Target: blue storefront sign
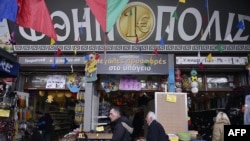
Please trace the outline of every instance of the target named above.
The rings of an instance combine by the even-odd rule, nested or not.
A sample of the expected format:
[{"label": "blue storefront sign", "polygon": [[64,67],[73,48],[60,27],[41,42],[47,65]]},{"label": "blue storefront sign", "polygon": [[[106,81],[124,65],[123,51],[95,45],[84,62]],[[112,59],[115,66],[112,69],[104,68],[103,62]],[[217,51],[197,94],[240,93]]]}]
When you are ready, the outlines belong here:
[{"label": "blue storefront sign", "polygon": [[19,63],[15,62],[11,62],[3,58],[0,58],[0,77],[17,77],[17,74],[18,76],[20,66]]}]

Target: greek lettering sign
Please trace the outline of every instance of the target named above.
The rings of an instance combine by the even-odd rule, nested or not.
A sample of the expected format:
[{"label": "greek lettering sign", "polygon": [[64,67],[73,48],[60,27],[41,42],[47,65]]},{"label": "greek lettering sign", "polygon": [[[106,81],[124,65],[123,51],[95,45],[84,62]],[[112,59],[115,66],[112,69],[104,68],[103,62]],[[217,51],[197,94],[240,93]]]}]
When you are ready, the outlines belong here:
[{"label": "greek lettering sign", "polygon": [[245,65],[248,61],[247,57],[221,57],[223,56],[219,57],[213,57],[212,61],[209,61],[206,57],[202,56],[204,57],[187,56],[181,56],[183,57],[177,56],[176,59],[176,64],[178,65],[182,65],[199,64],[201,61],[203,64],[210,65],[236,65],[240,66]]},{"label": "greek lettering sign", "polygon": [[[198,0],[189,0],[185,3],[181,3],[177,0],[174,1],[160,0],[147,1],[143,0],[130,0],[129,2],[122,12],[112,29],[108,34],[109,44],[116,45],[133,44],[137,42],[136,40],[138,37],[138,42],[144,44],[159,44],[159,41],[164,37],[165,42],[169,44],[228,44],[232,42],[235,44],[249,44],[250,22],[249,10],[250,6],[247,0],[242,1],[234,0]],[[47,5],[54,23],[58,39],[56,43],[58,45],[80,44],[94,45],[96,44],[103,45],[104,37],[99,23],[96,20],[86,2],[81,0],[74,0],[74,2],[67,0],[46,0]],[[19,25],[15,38],[19,45],[36,45],[49,44],[51,40],[43,34],[38,33],[31,29],[25,29]],[[10,28],[16,27],[11,25]]]},{"label": "greek lettering sign", "polygon": [[[50,64],[54,63],[54,59],[55,59],[55,63],[57,64],[66,65],[77,64],[81,64],[84,65],[84,58],[82,57],[68,57],[70,56],[62,57],[35,57],[27,56],[23,57],[25,56],[20,56],[19,58],[18,56],[18,61],[22,66],[29,65],[52,65]],[[65,58],[67,59],[68,63],[66,64],[65,63]]]},{"label": "greek lettering sign", "polygon": [[105,54],[107,55],[101,54],[97,64],[97,73],[100,74],[139,74],[137,75],[144,74],[154,74],[161,75],[168,74],[168,67],[167,62],[168,64],[167,56],[169,55],[158,54],[157,56],[153,54]]}]

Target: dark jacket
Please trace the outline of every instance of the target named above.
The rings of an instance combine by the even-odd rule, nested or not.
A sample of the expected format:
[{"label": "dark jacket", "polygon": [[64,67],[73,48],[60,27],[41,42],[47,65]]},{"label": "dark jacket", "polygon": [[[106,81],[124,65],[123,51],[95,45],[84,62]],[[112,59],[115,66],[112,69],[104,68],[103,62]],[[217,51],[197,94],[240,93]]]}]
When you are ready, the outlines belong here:
[{"label": "dark jacket", "polygon": [[44,141],[42,136],[37,129],[34,129],[32,133],[31,132],[30,141]]},{"label": "dark jacket", "polygon": [[160,123],[155,120],[154,119],[148,127],[147,138],[146,140],[149,141],[169,141],[169,137],[166,133],[163,127]]},{"label": "dark jacket", "polygon": [[131,141],[131,134],[122,126],[121,122],[125,122],[126,123],[130,126],[132,127],[132,123],[124,116],[121,116],[120,118],[115,121],[114,120],[113,127],[114,125],[113,130],[113,132],[112,141]]},{"label": "dark jacket", "polygon": [[53,120],[51,116],[49,115],[51,114],[46,113],[44,117],[45,123],[45,132],[48,134],[50,134],[53,128]]},{"label": "dark jacket", "polygon": [[46,128],[45,122],[46,124],[45,119],[45,118],[46,117],[42,116],[40,117],[39,117],[37,125],[39,130],[41,131],[45,131],[45,126]]}]

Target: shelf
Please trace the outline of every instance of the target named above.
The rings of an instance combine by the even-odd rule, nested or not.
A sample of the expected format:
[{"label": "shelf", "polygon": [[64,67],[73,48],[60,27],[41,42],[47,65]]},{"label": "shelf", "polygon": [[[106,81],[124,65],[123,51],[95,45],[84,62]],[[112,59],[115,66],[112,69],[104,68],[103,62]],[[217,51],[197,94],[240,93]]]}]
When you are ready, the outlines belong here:
[{"label": "shelf", "polygon": [[72,127],[64,127],[62,128],[57,128],[53,129],[56,131],[60,130],[69,129]]},{"label": "shelf", "polygon": [[110,118],[107,116],[98,116],[97,118],[99,119],[104,118]]},{"label": "shelf", "polygon": [[[37,87],[27,87],[29,88],[24,88],[24,90],[38,90],[51,91],[55,90],[56,91],[69,91],[69,89],[67,88],[61,89],[51,88]],[[84,88],[83,90],[83,88],[79,91],[83,91],[86,89]]]},{"label": "shelf", "polygon": [[[233,91],[233,88],[212,88],[205,90],[207,89],[199,88],[199,92],[197,93],[202,92],[228,92]],[[191,93],[191,90],[186,90],[182,92],[187,92]]]},{"label": "shelf", "polygon": [[62,123],[56,123],[52,124],[56,126],[57,125],[58,125],[71,124],[70,122],[66,122]]},{"label": "shelf", "polygon": [[108,123],[98,123],[95,125],[99,126],[104,125],[108,125]]},{"label": "shelf", "polygon": [[[157,89],[147,90],[144,89],[140,90],[122,90],[112,91],[109,93],[115,92],[113,93],[120,92],[135,92],[133,91],[142,92],[163,92],[163,90]],[[97,91],[104,91],[106,90],[100,89]]]}]

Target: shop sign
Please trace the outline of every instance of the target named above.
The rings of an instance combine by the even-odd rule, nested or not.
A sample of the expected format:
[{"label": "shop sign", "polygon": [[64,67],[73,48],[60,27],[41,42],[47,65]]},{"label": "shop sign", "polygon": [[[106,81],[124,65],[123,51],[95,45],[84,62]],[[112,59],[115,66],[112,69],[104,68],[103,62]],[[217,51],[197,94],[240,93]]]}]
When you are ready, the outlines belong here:
[{"label": "shop sign", "polygon": [[[18,58],[18,62],[22,65],[50,65],[54,63],[54,59],[55,60],[55,64],[61,64],[67,65],[74,64],[80,64],[85,65],[83,64],[84,62],[84,57],[78,57],[80,56],[76,57],[39,57],[21,56],[19,57]],[[68,62],[66,63],[68,64],[65,64],[65,58],[66,58]]]},{"label": "shop sign", "polygon": [[177,58],[176,56],[176,64],[179,65],[188,65],[199,64],[201,61],[203,64],[212,65],[245,65],[247,61],[248,63],[248,58],[246,57],[214,57],[213,56],[212,61],[210,61],[206,58],[208,57],[204,57],[187,56],[184,57],[183,55],[182,57],[178,56]]},{"label": "shop sign", "polygon": [[97,64],[97,73],[100,74],[136,74],[140,75],[151,74],[156,74],[161,75],[168,74],[168,58],[167,60],[168,55],[158,54],[159,55],[151,54],[141,54],[137,53],[139,54],[101,54]]},{"label": "shop sign", "polygon": [[[108,34],[108,43],[114,45],[120,45],[136,43],[137,36],[139,38],[138,42],[145,44],[159,44],[159,42],[162,38],[169,44],[196,44],[227,44],[233,41],[236,44],[249,44],[249,31],[250,21],[249,10],[250,6],[247,1],[229,0],[210,0],[206,7],[205,7],[207,0],[189,0],[184,4],[179,2],[178,0],[174,1],[159,0],[155,1],[135,0],[130,0],[110,32]],[[105,37],[100,25],[91,12],[85,1],[77,0],[71,2],[68,0],[48,0],[46,3],[50,12],[58,38],[57,45],[82,44],[88,45],[91,44],[103,44]],[[50,43],[50,39],[43,34],[36,32],[31,29],[26,29],[20,26],[17,28],[15,39],[19,45],[42,45]],[[10,26],[11,29],[16,26]]]},{"label": "shop sign", "polygon": [[63,89],[65,88],[66,80],[66,76],[64,75],[48,75],[47,77],[46,88],[51,89],[51,88],[56,89]]},{"label": "shop sign", "polygon": [[19,68],[21,66],[17,63],[13,63],[6,60],[7,59],[0,58],[0,72],[6,74],[6,77],[11,76],[17,77],[15,76],[17,76],[19,72]]}]

